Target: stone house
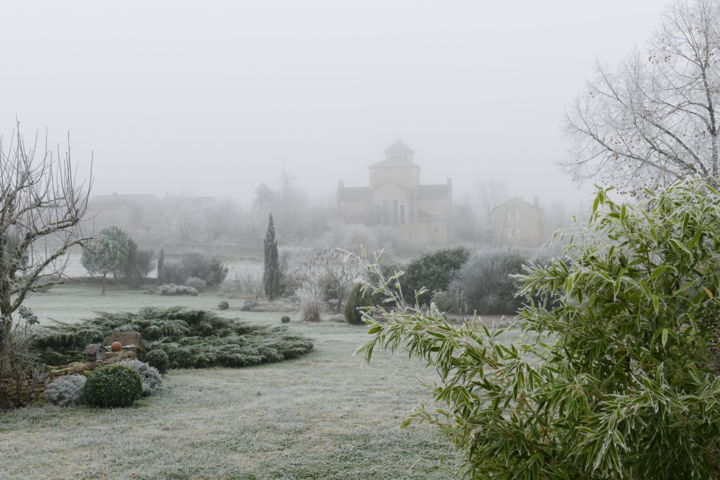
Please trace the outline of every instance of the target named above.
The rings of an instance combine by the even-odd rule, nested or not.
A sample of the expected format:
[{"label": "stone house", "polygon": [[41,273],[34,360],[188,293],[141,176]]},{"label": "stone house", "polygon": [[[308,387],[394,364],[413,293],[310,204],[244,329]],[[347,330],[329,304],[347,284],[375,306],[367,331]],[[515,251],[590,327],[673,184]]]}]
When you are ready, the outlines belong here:
[{"label": "stone house", "polygon": [[530,203],[519,197],[514,197],[500,204],[493,209],[491,215],[491,222],[494,245],[500,247],[504,246],[517,247],[538,247],[545,241],[545,222],[543,209],[540,207],[538,197],[535,197],[534,202]]},{"label": "stone house", "polygon": [[384,226],[390,229],[394,239],[401,244],[418,245],[445,245],[451,240],[452,226],[452,184],[449,178],[445,184],[420,185],[420,168],[413,160],[415,152],[399,140],[385,150],[386,158],[382,161],[369,166],[369,186],[357,187],[348,187],[340,180],[337,193],[338,214],[341,222],[347,224],[362,224],[372,226]]}]

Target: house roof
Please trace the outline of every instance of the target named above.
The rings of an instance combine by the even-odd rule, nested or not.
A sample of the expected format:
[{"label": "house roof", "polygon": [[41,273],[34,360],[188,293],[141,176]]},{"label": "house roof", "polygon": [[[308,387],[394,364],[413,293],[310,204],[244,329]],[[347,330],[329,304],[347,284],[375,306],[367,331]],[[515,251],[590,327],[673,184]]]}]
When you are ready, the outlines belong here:
[{"label": "house roof", "polygon": [[509,203],[518,203],[523,204],[530,207],[538,210],[542,210],[542,209],[539,205],[531,203],[527,201],[526,201],[521,197],[513,197],[499,204],[495,207],[494,206],[493,211]]}]

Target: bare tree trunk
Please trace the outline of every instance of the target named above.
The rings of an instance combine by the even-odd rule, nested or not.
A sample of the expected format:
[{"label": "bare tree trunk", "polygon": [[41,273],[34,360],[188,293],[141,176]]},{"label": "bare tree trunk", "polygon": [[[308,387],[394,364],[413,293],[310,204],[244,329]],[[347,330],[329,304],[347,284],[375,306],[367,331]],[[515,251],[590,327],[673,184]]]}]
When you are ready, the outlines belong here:
[{"label": "bare tree trunk", "polygon": [[102,277],[101,288],[101,295],[105,295],[106,293],[106,279],[107,275],[105,272]]}]

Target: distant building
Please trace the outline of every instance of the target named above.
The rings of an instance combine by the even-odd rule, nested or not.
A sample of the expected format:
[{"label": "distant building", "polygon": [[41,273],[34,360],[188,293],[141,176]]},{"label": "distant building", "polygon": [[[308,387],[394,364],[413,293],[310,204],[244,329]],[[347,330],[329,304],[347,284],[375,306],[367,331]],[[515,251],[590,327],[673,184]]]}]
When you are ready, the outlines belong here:
[{"label": "distant building", "polygon": [[535,197],[533,204],[526,202],[520,197],[514,197],[502,203],[493,209],[491,215],[491,222],[494,242],[496,246],[527,247],[536,247],[541,245],[545,239],[544,211],[539,204],[538,197]]},{"label": "distant building", "polygon": [[420,168],[413,160],[414,151],[399,140],[385,150],[386,159],[369,166],[369,187],[347,187],[340,181],[337,194],[339,215],[341,222],[351,224],[380,225],[389,227],[397,241],[408,244],[426,244],[443,245],[449,243],[452,230],[452,185],[449,178],[445,184],[423,185],[419,184]]}]

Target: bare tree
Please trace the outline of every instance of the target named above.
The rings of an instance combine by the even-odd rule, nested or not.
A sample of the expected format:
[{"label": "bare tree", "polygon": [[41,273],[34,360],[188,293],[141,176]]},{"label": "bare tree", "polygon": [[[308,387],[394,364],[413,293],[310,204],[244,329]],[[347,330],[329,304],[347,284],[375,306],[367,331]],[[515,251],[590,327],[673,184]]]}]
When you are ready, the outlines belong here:
[{"label": "bare tree", "polygon": [[488,230],[492,228],[491,223],[492,212],[499,204],[508,199],[509,195],[507,186],[504,182],[493,179],[481,179],[475,183],[470,193],[470,197],[469,202],[478,219],[478,227],[482,230]]},{"label": "bare tree", "polygon": [[39,151],[37,134],[31,147],[26,146],[18,124],[17,130],[13,134],[6,149],[0,138],[0,248],[0,354],[13,323],[13,313],[20,308],[29,293],[56,283],[66,263],[66,255],[73,246],[81,244],[90,238],[83,235],[79,224],[87,208],[92,181],[78,183],[70,155],[70,146],[61,158],[59,150],[55,156],[46,145]]},{"label": "bare tree", "polygon": [[578,179],[594,179],[616,185],[631,193],[637,193],[643,188],[652,188],[686,178],[703,178],[716,185],[719,172],[718,157],[718,104],[720,97],[720,6],[716,0],[698,0],[691,3],[684,1],[673,4],[668,10],[645,52],[636,52],[614,69],[599,66],[596,78],[589,83],[587,92],[578,98],[567,116],[567,131],[574,143],[571,157],[563,166]]}]

